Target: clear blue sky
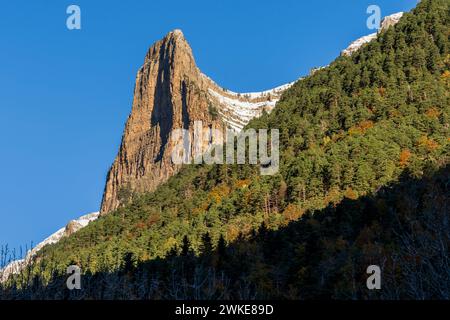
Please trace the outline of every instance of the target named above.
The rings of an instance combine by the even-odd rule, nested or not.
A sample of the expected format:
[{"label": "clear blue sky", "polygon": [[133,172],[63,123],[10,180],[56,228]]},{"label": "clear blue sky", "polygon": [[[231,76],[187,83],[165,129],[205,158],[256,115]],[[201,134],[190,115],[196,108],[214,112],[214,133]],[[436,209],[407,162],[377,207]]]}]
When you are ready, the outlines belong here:
[{"label": "clear blue sky", "polygon": [[[9,243],[11,247],[39,242],[72,219],[99,209],[106,173],[118,150],[124,124],[131,107],[135,75],[149,46],[172,29],[180,28],[191,45],[199,67],[222,86],[235,91],[259,91],[291,81],[307,73],[313,67],[329,64],[353,39],[374,32],[366,28],[366,8],[371,4],[380,5],[383,16],[400,11],[408,11],[416,5],[416,0],[377,0],[255,1],[230,0],[226,1],[121,1],[49,0],[19,1],[2,1],[0,13],[0,129],[1,143],[0,164],[1,172],[0,195],[0,244]],[[81,6],[82,30],[69,31],[66,27],[66,9],[71,3]]]}]

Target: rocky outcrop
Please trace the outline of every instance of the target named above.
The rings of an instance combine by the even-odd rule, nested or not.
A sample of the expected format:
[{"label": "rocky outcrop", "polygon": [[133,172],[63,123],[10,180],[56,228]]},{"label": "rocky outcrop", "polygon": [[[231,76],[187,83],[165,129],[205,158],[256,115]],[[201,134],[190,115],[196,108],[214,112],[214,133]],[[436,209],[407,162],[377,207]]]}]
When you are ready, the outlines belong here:
[{"label": "rocky outcrop", "polygon": [[[198,69],[190,47],[180,30],[174,30],[150,48],[145,58],[144,63],[137,73],[132,110],[126,124],[119,152],[108,174],[101,206],[101,214],[107,213],[128,202],[133,194],[153,191],[158,186],[180,170],[180,165],[172,163],[171,156],[174,146],[171,138],[174,129],[185,129],[192,133],[195,121],[202,121],[204,127],[214,129],[227,127],[238,132],[253,118],[258,117],[264,111],[271,112],[282,93],[292,85],[291,83],[264,92],[244,93],[236,93],[223,89]],[[364,44],[376,38],[376,33],[354,41],[342,54],[349,55],[356,51]],[[398,22],[403,13],[387,16],[381,23],[382,31]],[[201,149],[206,149],[209,145],[205,143]]]},{"label": "rocky outcrop", "polygon": [[[202,121],[203,127],[217,129],[228,127],[238,132],[253,118],[260,115],[263,110],[270,112],[282,94],[291,84],[263,92],[240,94],[225,90],[201,72],[196,65],[191,49],[180,30],[175,30],[149,48],[143,65],[137,73],[132,110],[126,124],[119,152],[108,174],[101,207],[101,215],[110,212],[129,200],[132,194],[152,191],[179,170],[180,165],[172,163],[171,156],[174,146],[171,138],[174,129],[185,129],[193,132],[194,121]],[[202,145],[203,150],[208,147],[208,142]]]},{"label": "rocky outcrop", "polygon": [[345,49],[341,52],[341,55],[345,56],[349,56],[360,49],[364,44],[368,43],[377,38],[378,33],[373,33],[366,36],[364,36],[354,41]]}]

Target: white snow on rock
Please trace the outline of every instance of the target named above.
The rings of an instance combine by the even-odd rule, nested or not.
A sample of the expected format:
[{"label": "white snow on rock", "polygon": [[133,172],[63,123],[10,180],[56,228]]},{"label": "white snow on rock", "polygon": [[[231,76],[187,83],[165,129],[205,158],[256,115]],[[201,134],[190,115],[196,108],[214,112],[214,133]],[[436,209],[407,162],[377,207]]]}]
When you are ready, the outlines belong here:
[{"label": "white snow on rock", "polygon": [[279,96],[283,92],[292,86],[295,82],[291,82],[277,87],[269,90],[258,92],[238,93],[231,91],[227,90],[226,93],[233,96],[237,97],[241,97],[247,99],[251,99],[266,98],[270,96]]},{"label": "white snow on rock", "polygon": [[25,259],[21,259],[10,262],[7,266],[0,270],[0,283],[4,282],[8,279],[10,275],[17,274],[22,270],[23,270],[26,265],[25,263]]},{"label": "white snow on rock", "polygon": [[283,92],[292,86],[296,81],[279,86],[269,90],[258,92],[238,93],[228,90],[222,88],[206,75],[201,74],[213,84],[208,90],[210,98],[216,108],[222,119],[228,127],[237,133],[241,131],[246,124],[255,117],[261,116],[262,112],[265,111],[269,113],[273,110],[276,104],[279,100]]},{"label": "white snow on rock", "polygon": [[213,95],[224,107],[224,108],[233,113],[240,118],[243,122],[247,122],[256,116],[260,115],[262,111],[262,107],[267,106],[270,112],[272,110],[278,100],[279,99],[275,99],[270,101],[254,102],[242,100],[234,98],[230,98],[223,95],[209,88],[209,93]]},{"label": "white snow on rock", "polygon": [[[96,212],[84,215],[77,219],[70,221],[66,227],[60,229],[41,242],[32,249],[28,251],[24,259],[15,260],[11,262],[2,269],[0,269],[0,282],[6,281],[10,275],[19,273],[22,270],[31,262],[33,257],[42,249],[47,245],[54,244],[60,241],[64,237],[81,229],[87,226],[91,222],[98,219],[99,215],[99,212]],[[67,230],[70,224],[74,230]]]},{"label": "white snow on rock", "polygon": [[[291,87],[296,81],[282,85],[272,89],[260,92],[238,93],[224,89],[218,85],[210,78],[202,73],[202,76],[212,83],[214,89],[210,88],[208,90],[211,100],[217,104],[218,112],[228,127],[239,133],[248,122],[254,118],[260,116],[264,110],[269,113],[273,110],[276,104],[279,100],[283,92]],[[33,257],[45,246],[59,242],[62,238],[80,230],[99,217],[99,213],[95,212],[71,221],[66,227],[60,229],[40,243],[34,248],[27,253],[24,259],[17,260],[10,262],[7,266],[0,270],[0,282],[6,281],[10,275],[18,273],[31,262]],[[377,38],[378,33],[396,24],[400,20],[404,13],[400,12],[388,16],[383,19],[381,23],[380,30],[376,33],[369,34],[354,41],[344,50],[340,54],[349,56],[358,50],[364,45]],[[324,67],[311,69],[312,74]],[[175,32],[181,33],[177,29]]]},{"label": "white snow on rock", "polygon": [[398,23],[404,13],[400,12],[385,17],[381,23],[380,29],[378,32],[367,35],[360,38],[354,41],[345,49],[340,54],[344,56],[349,56],[360,49],[364,44],[368,43],[377,38],[378,34],[383,31],[392,26]]},{"label": "white snow on rock", "polygon": [[362,37],[356,40],[350,44],[347,48],[343,50],[341,54],[344,55],[349,56],[358,50],[365,44],[370,42],[376,38],[377,38],[378,33],[372,33],[372,34],[365,36]]},{"label": "white snow on rock", "polygon": [[[33,254],[33,255],[40,251],[43,247],[47,245],[56,243],[60,241],[66,234],[67,226],[65,227],[60,229],[56,232],[37,245],[37,246],[29,252]],[[70,221],[75,223],[75,225],[79,226],[75,232],[87,226],[90,222],[95,220],[98,219],[99,213],[95,212],[96,213],[91,213],[80,217],[80,218]]]}]

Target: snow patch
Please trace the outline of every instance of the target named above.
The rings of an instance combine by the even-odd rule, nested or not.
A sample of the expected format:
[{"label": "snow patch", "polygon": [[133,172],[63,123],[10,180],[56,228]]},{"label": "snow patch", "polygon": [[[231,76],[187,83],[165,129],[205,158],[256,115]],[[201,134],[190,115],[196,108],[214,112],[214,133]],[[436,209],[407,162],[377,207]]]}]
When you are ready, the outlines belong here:
[{"label": "snow patch", "polygon": [[218,103],[218,112],[223,120],[228,126],[230,128],[236,132],[240,132],[249,121],[256,117],[260,117],[264,109],[268,114],[272,111],[284,91],[291,87],[296,81],[285,84],[272,89],[259,92],[255,92],[239,93],[224,89],[218,85],[210,78],[203,74],[201,75],[213,84],[208,90],[211,100],[212,100]]},{"label": "snow patch", "polygon": [[347,48],[342,51],[342,55],[350,56],[352,54],[358,50],[365,44],[370,42],[376,38],[377,38],[377,33],[372,33],[372,34],[365,36],[362,37],[356,40],[350,44]]},{"label": "snow patch", "polygon": [[[33,257],[42,249],[47,245],[54,244],[60,241],[64,237],[66,236],[66,227],[60,229],[48,237],[37,245],[32,249],[28,251],[24,259],[16,260],[11,262],[2,269],[0,269],[0,282],[5,282],[10,275],[19,273],[22,270],[31,262]],[[88,214],[82,216],[77,219],[70,221],[75,223],[78,227],[75,232],[87,226],[91,222],[98,219],[99,215],[99,212],[96,212]]]},{"label": "snow patch", "polygon": [[398,23],[404,14],[403,12],[399,12],[385,17],[381,22],[380,30],[378,32],[367,35],[360,38],[354,41],[345,49],[341,53],[341,55],[348,56],[352,55],[352,54],[360,49],[363,45],[372,41],[377,38],[379,32],[383,31],[392,26]]}]

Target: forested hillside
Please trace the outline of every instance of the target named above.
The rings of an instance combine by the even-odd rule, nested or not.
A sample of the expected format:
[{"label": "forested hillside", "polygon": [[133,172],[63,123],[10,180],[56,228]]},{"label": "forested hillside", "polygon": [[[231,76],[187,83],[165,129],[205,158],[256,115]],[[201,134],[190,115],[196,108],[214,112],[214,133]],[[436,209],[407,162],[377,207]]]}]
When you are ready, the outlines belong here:
[{"label": "forested hillside", "polygon": [[[382,32],[378,38],[349,57],[339,57],[331,65],[300,81],[285,92],[273,112],[251,122],[247,127],[280,129],[280,172],[274,176],[260,176],[258,167],[247,165],[188,165],[153,193],[133,196],[129,203],[61,242],[43,249],[33,266],[11,281],[0,295],[5,297],[76,298],[245,298],[349,298],[369,299],[374,298],[450,298],[449,250],[450,240],[449,201],[450,197],[448,164],[450,147],[449,125],[450,107],[450,0],[423,0],[394,27]],[[70,264],[78,264],[86,274],[82,291],[73,292],[63,289],[65,269]],[[372,292],[365,287],[366,267],[371,264],[382,266],[384,291]]]}]

